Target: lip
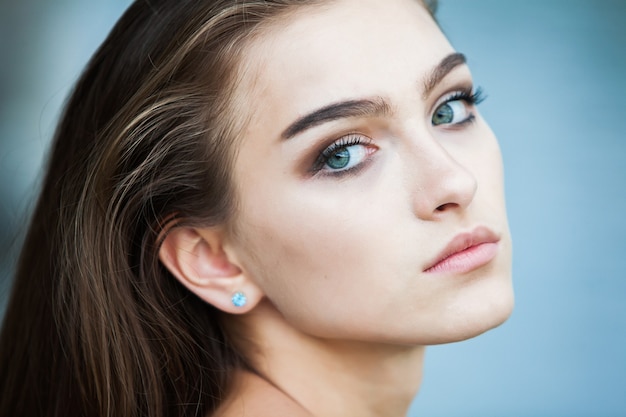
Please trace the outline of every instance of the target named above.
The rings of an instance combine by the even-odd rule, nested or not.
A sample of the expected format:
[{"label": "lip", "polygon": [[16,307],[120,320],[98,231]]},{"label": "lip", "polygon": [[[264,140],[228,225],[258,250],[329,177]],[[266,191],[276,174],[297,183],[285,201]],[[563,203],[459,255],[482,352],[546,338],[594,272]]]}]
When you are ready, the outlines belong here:
[{"label": "lip", "polygon": [[467,233],[461,233],[454,237],[442,251],[432,260],[423,271],[427,273],[467,273],[483,266],[490,262],[497,254],[500,237],[494,232],[488,228],[483,226],[479,226],[472,231]]}]

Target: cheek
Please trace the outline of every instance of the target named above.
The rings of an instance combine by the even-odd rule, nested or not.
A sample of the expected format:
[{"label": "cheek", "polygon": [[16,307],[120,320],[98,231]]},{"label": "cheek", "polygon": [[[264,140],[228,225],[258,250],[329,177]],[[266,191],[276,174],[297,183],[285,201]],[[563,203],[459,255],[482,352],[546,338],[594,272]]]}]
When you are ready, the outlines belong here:
[{"label": "cheek", "polygon": [[[406,234],[399,233],[398,216],[390,216],[389,210],[396,210],[398,202],[386,197],[384,204],[372,204],[372,197],[378,193],[376,187],[368,193],[356,193],[345,196],[323,194],[304,189],[286,188],[273,195],[270,201],[248,193],[249,203],[244,205],[239,225],[242,235],[240,246],[245,254],[243,261],[245,269],[263,289],[270,300],[288,321],[307,332],[320,335],[340,334],[348,329],[356,330],[361,323],[377,319],[366,317],[374,312],[383,313],[392,305],[393,293],[401,293],[402,271],[412,270],[414,279],[416,271],[415,253],[409,257],[408,246],[416,247],[416,241],[410,242]],[[412,257],[413,266],[407,265]],[[258,190],[264,187],[253,187]],[[248,209],[254,206],[254,211]]]},{"label": "cheek", "polygon": [[492,133],[492,138],[491,145],[488,150],[484,159],[484,163],[477,163],[476,167],[479,177],[479,188],[477,197],[477,201],[491,207],[492,212],[501,214],[504,218],[504,222],[506,222],[506,214],[504,192],[504,171],[500,149],[496,140]]},{"label": "cheek", "polygon": [[495,215],[506,215],[504,208],[504,179],[501,153],[497,139],[489,127],[483,120],[479,119],[476,126],[476,130],[466,139],[470,141],[457,148],[449,148],[457,161],[472,173],[476,179],[478,187],[474,200],[474,204],[484,209],[488,206]]}]

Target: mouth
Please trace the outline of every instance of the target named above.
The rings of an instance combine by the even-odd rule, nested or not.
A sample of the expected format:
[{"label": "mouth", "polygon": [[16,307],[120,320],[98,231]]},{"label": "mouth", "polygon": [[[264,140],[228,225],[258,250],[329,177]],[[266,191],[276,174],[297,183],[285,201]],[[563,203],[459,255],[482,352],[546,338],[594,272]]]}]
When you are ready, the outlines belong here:
[{"label": "mouth", "polygon": [[497,254],[499,245],[499,236],[486,227],[481,226],[468,233],[462,233],[454,237],[450,242],[439,254],[434,260],[430,262],[424,270],[427,273],[466,273],[479,268],[487,264],[493,260]]}]

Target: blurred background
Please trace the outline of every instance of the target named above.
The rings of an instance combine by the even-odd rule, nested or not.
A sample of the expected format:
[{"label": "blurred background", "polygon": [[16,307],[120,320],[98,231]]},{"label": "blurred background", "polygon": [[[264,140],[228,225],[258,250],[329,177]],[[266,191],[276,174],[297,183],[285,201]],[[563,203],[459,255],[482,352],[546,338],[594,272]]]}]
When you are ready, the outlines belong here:
[{"label": "blurred background", "polygon": [[[505,325],[471,341],[429,348],[422,388],[412,407],[409,417],[559,417],[626,417],[626,0],[441,0],[438,15],[442,27],[457,49],[467,54],[477,85],[483,86],[488,97],[480,109],[500,139],[506,168],[509,215],[515,245],[514,270],[517,304],[513,316]],[[16,2],[0,1],[0,242],[0,315],[8,298],[11,272],[40,178],[48,144],[64,98],[89,57],[130,2],[126,0],[57,1],[23,0]]]}]

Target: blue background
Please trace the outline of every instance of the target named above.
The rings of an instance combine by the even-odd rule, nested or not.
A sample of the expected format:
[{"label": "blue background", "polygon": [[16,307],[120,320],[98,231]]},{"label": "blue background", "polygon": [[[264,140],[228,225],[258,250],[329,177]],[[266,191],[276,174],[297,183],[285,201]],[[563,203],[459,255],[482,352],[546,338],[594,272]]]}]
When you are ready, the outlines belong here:
[{"label": "blue background", "polygon": [[[626,0],[441,0],[438,16],[442,27],[456,48],[467,55],[477,84],[483,86],[489,97],[480,108],[501,141],[507,176],[507,199],[515,249],[514,272],[517,301],[515,313],[506,324],[478,338],[461,343],[428,348],[423,386],[409,416],[448,417],[590,416],[599,417],[626,416],[626,134]],[[0,305],[7,299],[10,270],[41,170],[42,161],[63,99],[85,63],[129,2],[125,0],[59,1],[24,0],[0,5],[0,241],[1,248]]]}]

